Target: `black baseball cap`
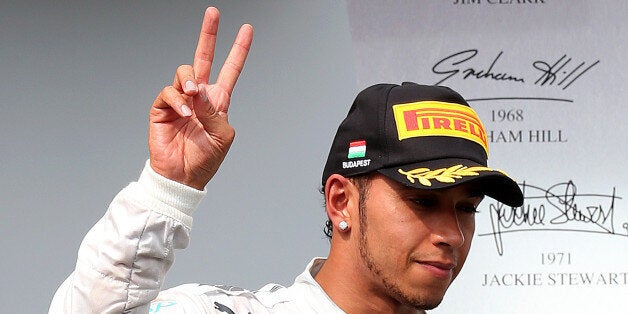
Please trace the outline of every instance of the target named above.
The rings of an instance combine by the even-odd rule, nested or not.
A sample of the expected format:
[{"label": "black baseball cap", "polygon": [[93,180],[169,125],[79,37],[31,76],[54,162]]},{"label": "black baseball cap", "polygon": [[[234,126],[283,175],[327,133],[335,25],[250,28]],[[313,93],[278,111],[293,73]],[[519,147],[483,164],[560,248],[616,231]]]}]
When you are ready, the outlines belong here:
[{"label": "black baseball cap", "polygon": [[486,131],[478,116],[461,95],[447,87],[421,85],[410,82],[399,84],[380,84],[369,87],[358,94],[346,117],[339,127],[332,143],[322,178],[323,186],[333,173],[349,177],[376,171],[406,186],[421,189],[438,189],[450,187],[477,179],[483,193],[504,204],[515,207],[523,205],[523,195],[517,183],[501,170],[488,167],[488,143]]}]

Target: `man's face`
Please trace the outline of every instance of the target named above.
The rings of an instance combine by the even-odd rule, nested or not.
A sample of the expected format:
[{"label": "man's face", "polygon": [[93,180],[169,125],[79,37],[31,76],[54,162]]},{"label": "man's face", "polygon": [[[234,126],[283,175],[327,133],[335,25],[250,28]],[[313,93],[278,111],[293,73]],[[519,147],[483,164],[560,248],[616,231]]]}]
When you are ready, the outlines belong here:
[{"label": "man's face", "polygon": [[475,227],[475,211],[483,196],[477,192],[471,184],[463,184],[449,189],[433,190],[422,190],[408,188],[379,174],[373,176],[361,209],[359,248],[362,261],[367,270],[367,277],[377,294],[393,298],[399,303],[422,309],[430,309],[436,307],[441,301],[447,288],[460,271],[468,254]]}]

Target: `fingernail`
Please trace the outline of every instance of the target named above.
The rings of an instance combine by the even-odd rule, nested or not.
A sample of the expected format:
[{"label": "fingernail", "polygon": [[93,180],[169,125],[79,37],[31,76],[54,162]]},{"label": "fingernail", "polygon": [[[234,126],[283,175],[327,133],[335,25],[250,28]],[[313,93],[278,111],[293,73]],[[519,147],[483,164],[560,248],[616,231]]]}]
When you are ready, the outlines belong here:
[{"label": "fingernail", "polygon": [[192,112],[190,108],[186,105],[182,105],[180,109],[184,116],[188,117],[192,115]]},{"label": "fingernail", "polygon": [[198,90],[197,86],[191,81],[187,81],[185,84],[185,88],[188,92],[189,91],[197,92]]}]

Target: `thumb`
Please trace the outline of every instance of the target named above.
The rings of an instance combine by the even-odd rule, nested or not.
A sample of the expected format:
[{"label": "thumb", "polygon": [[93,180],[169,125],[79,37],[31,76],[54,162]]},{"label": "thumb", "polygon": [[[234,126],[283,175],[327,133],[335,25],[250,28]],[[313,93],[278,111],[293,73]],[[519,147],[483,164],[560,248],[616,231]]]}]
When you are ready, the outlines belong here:
[{"label": "thumb", "polygon": [[220,105],[224,100],[208,96],[209,95],[216,96],[211,93],[209,93],[208,86],[200,83],[198,94],[194,96],[194,111],[198,120],[209,135],[217,140],[223,141],[227,145],[231,143],[235,134],[234,130],[228,123],[228,116],[226,112],[221,111]]}]

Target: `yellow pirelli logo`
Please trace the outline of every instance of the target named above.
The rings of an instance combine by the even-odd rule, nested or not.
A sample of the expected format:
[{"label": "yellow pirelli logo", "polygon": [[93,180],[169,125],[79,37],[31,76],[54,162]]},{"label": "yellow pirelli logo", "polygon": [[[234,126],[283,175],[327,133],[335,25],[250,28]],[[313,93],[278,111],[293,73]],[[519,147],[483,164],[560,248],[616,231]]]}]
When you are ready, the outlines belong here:
[{"label": "yellow pirelli logo", "polygon": [[486,131],[475,111],[467,106],[451,103],[432,101],[419,102],[395,105],[392,107],[396,124],[398,135],[400,141],[405,139],[426,136],[447,136],[467,139],[475,142],[481,145],[485,150],[488,156],[488,148]]}]

